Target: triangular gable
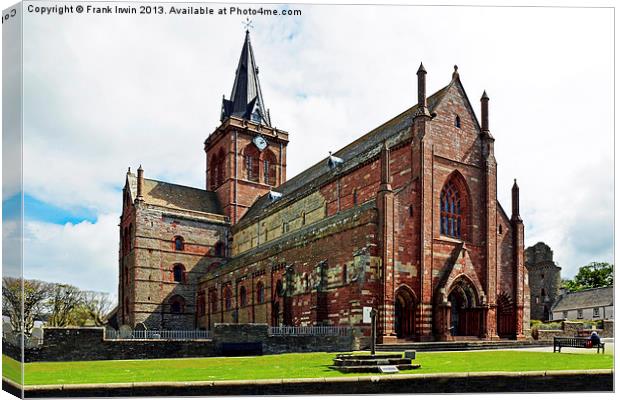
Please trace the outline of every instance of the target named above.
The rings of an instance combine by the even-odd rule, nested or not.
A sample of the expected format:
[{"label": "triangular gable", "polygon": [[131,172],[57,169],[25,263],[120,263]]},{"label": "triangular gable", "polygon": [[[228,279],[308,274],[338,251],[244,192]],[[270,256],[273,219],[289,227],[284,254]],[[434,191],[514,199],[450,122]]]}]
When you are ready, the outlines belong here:
[{"label": "triangular gable", "polygon": [[478,132],[482,130],[479,121],[465,90],[458,74],[450,83],[441,94],[434,107],[434,109],[440,109],[443,102],[446,96],[446,93],[448,93],[452,87],[456,87],[460,92],[461,95],[464,100],[465,105],[472,116]]},{"label": "triangular gable", "polygon": [[[447,297],[452,286],[459,278],[463,277],[472,283],[476,290],[479,296],[485,293],[479,280],[469,254],[469,251],[462,242],[461,244],[454,249],[453,253],[444,270],[444,273],[438,284],[437,293],[443,293]],[[441,302],[447,299],[436,299]]]}]

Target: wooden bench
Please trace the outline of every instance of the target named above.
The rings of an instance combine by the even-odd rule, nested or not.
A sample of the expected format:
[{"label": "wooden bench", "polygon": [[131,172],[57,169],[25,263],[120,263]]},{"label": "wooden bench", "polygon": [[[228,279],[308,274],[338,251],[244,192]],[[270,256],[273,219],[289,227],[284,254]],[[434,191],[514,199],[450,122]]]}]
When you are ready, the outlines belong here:
[{"label": "wooden bench", "polygon": [[603,354],[605,351],[605,344],[602,342],[594,346],[590,338],[582,337],[554,337],[553,344],[553,352],[561,352],[561,347],[582,348],[596,348],[598,354],[602,348]]}]

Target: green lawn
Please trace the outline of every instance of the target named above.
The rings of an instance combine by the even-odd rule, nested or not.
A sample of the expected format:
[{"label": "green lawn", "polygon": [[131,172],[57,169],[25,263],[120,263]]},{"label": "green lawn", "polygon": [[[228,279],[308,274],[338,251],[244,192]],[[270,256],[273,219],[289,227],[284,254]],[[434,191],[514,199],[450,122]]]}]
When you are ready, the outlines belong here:
[{"label": "green lawn", "polygon": [[[334,354],[324,353],[304,353],[250,357],[143,360],[102,361],[82,362],[47,362],[27,363],[25,367],[25,385],[46,384],[139,382],[258,379],[329,377],[334,377],[346,375],[326,368],[332,364]],[[421,364],[422,368],[400,373],[434,373],[488,371],[531,371],[581,369],[613,369],[613,356],[600,354],[580,354],[521,351],[482,351],[470,352],[420,353],[415,362]],[[13,380],[19,381],[19,363],[3,355],[3,376]],[[362,374],[345,374],[351,376]]]}]

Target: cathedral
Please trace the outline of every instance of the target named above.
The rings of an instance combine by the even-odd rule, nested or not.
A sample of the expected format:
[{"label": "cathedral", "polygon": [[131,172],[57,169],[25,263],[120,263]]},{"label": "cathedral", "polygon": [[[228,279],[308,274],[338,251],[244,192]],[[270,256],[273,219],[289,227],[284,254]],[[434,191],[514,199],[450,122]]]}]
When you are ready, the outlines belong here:
[{"label": "cathedral", "polygon": [[146,178],[141,166],[135,174],[127,171],[120,224],[118,324],[168,330],[212,329],[216,323],[264,323],[274,326],[330,325],[355,327],[359,335],[370,336],[370,325],[363,322],[363,309],[370,306],[378,312],[377,337],[384,343],[400,340],[522,339],[529,326],[529,279],[524,266],[524,225],[519,213],[519,187],[514,182],[510,214],[498,203],[494,140],[489,127],[489,97],[482,93],[479,120],[464,90],[456,65],[448,85],[428,96],[424,65],[417,70],[417,103],[289,180],[286,176],[288,132],[275,128],[261,90],[250,34],[246,32],[230,97],[222,100],[221,123],[204,141],[206,175],[204,190]]}]

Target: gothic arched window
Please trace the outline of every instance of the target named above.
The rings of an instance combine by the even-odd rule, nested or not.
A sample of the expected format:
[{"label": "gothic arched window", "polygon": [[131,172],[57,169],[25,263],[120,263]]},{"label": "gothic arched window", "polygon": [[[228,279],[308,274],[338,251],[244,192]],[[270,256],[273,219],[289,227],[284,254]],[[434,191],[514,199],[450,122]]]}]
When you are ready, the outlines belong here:
[{"label": "gothic arched window", "polygon": [[260,280],[257,284],[256,289],[256,303],[260,304],[264,302],[264,286],[262,282]]},{"label": "gothic arched window", "polygon": [[246,306],[247,304],[247,292],[245,286],[241,286],[239,290],[239,302],[241,307]]},{"label": "gothic arched window", "polygon": [[224,183],[225,164],[226,156],[223,150],[223,149],[220,148],[217,158],[216,183],[217,182],[218,187]]},{"label": "gothic arched window", "polygon": [[250,144],[245,148],[244,153],[244,159],[245,175],[247,180],[255,182],[259,182],[259,153],[255,145]]},{"label": "gothic arched window", "polygon": [[266,150],[263,155],[263,179],[265,183],[271,186],[275,186],[276,182],[277,162],[276,157],[272,151]]},{"label": "gothic arched window", "polygon": [[217,304],[218,300],[218,296],[216,291],[214,289],[212,292],[211,290],[210,301],[211,311],[212,313],[216,312],[218,308]]},{"label": "gothic arched window", "polygon": [[218,186],[217,180],[218,172],[218,163],[217,156],[213,156],[211,160],[210,159],[209,172],[209,185],[211,190],[215,190]]},{"label": "gothic arched window", "polygon": [[456,238],[461,238],[462,234],[462,224],[463,220],[461,198],[461,194],[456,186],[453,182],[448,182],[441,191],[440,201],[441,205],[441,223],[440,227],[442,236],[443,235]]},{"label": "gothic arched window", "polygon": [[227,311],[231,310],[232,306],[232,295],[231,290],[229,286],[226,286],[224,290],[224,302],[225,310]]},{"label": "gothic arched window", "polygon": [[461,128],[461,120],[459,116],[457,115],[455,118],[455,127],[460,128]]}]

